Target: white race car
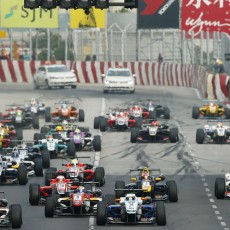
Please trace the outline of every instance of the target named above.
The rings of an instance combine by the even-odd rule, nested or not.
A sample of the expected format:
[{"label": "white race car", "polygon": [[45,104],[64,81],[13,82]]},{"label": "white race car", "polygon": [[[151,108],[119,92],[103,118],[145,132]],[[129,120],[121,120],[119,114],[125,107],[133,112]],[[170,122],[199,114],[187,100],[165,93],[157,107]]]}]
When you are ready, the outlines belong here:
[{"label": "white race car", "polygon": [[215,186],[215,195],[217,199],[219,199],[230,198],[230,173],[226,173],[224,178],[221,177],[217,178],[216,177]]}]

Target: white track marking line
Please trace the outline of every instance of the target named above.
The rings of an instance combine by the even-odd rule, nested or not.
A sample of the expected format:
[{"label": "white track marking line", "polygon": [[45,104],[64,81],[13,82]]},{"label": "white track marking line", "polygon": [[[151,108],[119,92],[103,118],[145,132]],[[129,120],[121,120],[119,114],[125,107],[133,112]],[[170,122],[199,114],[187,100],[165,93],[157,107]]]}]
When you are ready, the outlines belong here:
[{"label": "white track marking line", "polygon": [[194,90],[199,100],[200,98],[201,100],[201,96],[200,93],[198,89],[194,88]]},{"label": "white track marking line", "polygon": [[[94,167],[100,166],[99,165],[100,161],[100,157],[101,153],[100,151],[96,152],[95,151],[94,163]],[[89,219],[89,226],[88,230],[94,230],[95,222],[95,218],[92,216],[90,216]],[[105,111],[106,107],[105,99],[103,96],[101,103],[101,111],[100,115],[103,116],[105,115]],[[100,130],[100,128],[98,132],[101,137],[101,141],[102,139],[102,134]]]}]

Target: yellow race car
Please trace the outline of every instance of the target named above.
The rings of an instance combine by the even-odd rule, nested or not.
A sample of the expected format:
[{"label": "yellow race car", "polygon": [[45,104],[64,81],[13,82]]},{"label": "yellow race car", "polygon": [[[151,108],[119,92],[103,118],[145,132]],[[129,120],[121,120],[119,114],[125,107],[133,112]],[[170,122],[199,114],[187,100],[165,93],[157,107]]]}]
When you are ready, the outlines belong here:
[{"label": "yellow race car", "polygon": [[197,119],[201,116],[205,117],[206,118],[214,118],[223,117],[227,119],[230,119],[230,109],[220,104],[218,100],[203,100],[203,102],[207,102],[202,107],[194,106],[193,105],[192,112],[192,118]]}]

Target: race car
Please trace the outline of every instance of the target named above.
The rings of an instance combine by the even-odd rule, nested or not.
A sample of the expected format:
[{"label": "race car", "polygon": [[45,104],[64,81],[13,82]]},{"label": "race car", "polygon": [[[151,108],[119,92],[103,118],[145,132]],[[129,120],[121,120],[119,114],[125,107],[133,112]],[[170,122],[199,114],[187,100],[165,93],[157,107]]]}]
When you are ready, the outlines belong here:
[{"label": "race car", "polygon": [[89,127],[81,127],[75,124],[72,124],[65,121],[66,123],[63,122],[59,124],[52,124],[44,126],[41,129],[41,133],[45,133],[52,132],[52,134],[59,134],[61,138],[64,142],[68,142],[71,141],[75,144],[76,151],[86,150],[90,150],[101,151],[101,136],[99,135],[92,136],[92,135],[89,131]]},{"label": "race car", "polygon": [[[97,206],[98,202],[102,200],[102,193],[100,189],[92,190],[88,190],[84,187],[85,183],[80,182],[79,181],[78,186],[72,186],[71,190],[68,192],[62,197],[56,197],[50,196],[46,198],[45,211],[45,217],[64,216],[68,215],[75,216],[96,215]],[[95,183],[89,183],[88,184],[92,185]]]},{"label": "race car", "polygon": [[223,117],[227,119],[230,119],[230,109],[226,107],[225,107],[217,100],[203,100],[201,101],[205,103],[202,107],[197,106],[193,106],[192,111],[192,118],[197,119],[202,116],[202,117],[209,118],[218,118]]},{"label": "race car", "polygon": [[102,116],[96,117],[94,119],[94,128],[96,129],[100,129],[101,132],[103,132],[107,130],[109,127],[111,130],[115,130],[124,131],[130,128],[135,127],[140,127],[142,123],[142,120],[140,119],[135,119],[131,117],[130,116],[129,111],[125,110],[127,109],[114,108],[110,108],[108,114],[107,112],[107,117]]},{"label": "race car", "polygon": [[[160,169],[150,169],[147,167],[143,167],[145,168],[137,169],[131,169],[130,172],[138,172],[141,174],[136,177],[131,177],[132,183],[127,184],[126,185],[124,181],[116,181],[115,184],[115,189],[118,189],[115,194],[116,198],[118,198],[122,196],[124,196],[124,189],[137,189],[135,193],[136,193],[137,196],[145,197],[149,196],[154,201],[164,201],[177,202],[178,200],[177,186],[175,181],[173,180],[168,181],[164,182],[165,180],[165,176],[161,173]],[[158,174],[156,175],[150,174],[154,172],[158,172]]]},{"label": "race car", "polygon": [[23,139],[23,132],[21,128],[15,129],[16,128],[12,125],[7,125],[3,123],[0,123],[0,149],[9,147],[13,147],[13,146],[17,145],[17,141]]},{"label": "race car", "polygon": [[26,165],[22,164],[18,164],[17,162],[13,161],[8,161],[7,157],[6,156],[1,154],[0,157],[0,184],[12,184],[17,183],[20,185],[26,185],[28,181],[28,173]]},{"label": "race car", "polygon": [[230,173],[226,173],[223,179],[222,177],[216,178],[215,183],[215,197],[218,199],[230,198]]},{"label": "race car", "polygon": [[59,134],[56,135],[51,132],[50,132],[46,134],[40,133],[35,133],[34,135],[34,139],[35,143],[34,147],[36,147],[40,149],[42,153],[47,152],[50,154],[50,158],[52,159],[54,158],[61,157],[65,154],[67,154],[72,157],[74,157],[76,153],[74,143],[71,141],[67,142],[63,142]]},{"label": "race car", "polygon": [[176,143],[179,139],[179,132],[177,127],[169,128],[169,124],[163,123],[159,124],[158,120],[153,119],[155,120],[144,120],[141,128],[135,128],[131,129],[130,143],[134,143],[139,142],[143,143],[162,142],[167,142]]},{"label": "race car", "polygon": [[24,101],[25,105],[24,106],[26,111],[30,111],[33,115],[38,115],[36,116],[43,115],[45,114],[45,105],[42,101],[41,99],[37,98],[31,98],[31,100],[26,100]]},{"label": "race car", "polygon": [[135,192],[129,189],[125,189],[128,193],[123,197],[116,199],[116,203],[112,204],[113,205],[108,205],[106,201],[102,201],[98,203],[97,208],[97,214],[96,221],[97,225],[102,226],[106,224],[157,224],[158,226],[162,226],[166,225],[166,216],[164,202],[158,201],[160,202],[152,203],[151,197],[140,197],[136,196]]},{"label": "race car", "polygon": [[25,108],[24,105],[18,104],[14,104],[10,105],[6,105],[9,106],[6,110],[8,112],[4,114],[1,114],[1,119],[8,123],[14,125],[15,127],[28,128],[32,127],[35,129],[39,129],[39,117],[35,114]]},{"label": "race car", "polygon": [[135,118],[140,117],[144,119],[155,119],[158,117],[162,117],[162,116],[166,119],[170,119],[170,111],[168,107],[167,106],[163,106],[159,104],[153,103],[159,101],[157,100],[153,100],[155,101],[150,101],[146,103],[143,104],[145,105],[135,105],[131,107],[130,108],[130,115]]},{"label": "race car", "polygon": [[[196,131],[196,143],[201,144],[210,142],[219,143],[225,143],[229,142],[230,132],[230,126],[225,125],[223,124],[227,122],[225,121],[211,120],[207,120],[207,124],[203,126],[205,127],[203,128],[198,128]],[[211,125],[209,124],[213,122],[217,123]]]},{"label": "race car", "polygon": [[[18,147],[14,147],[12,148],[8,148],[2,149],[2,151],[1,153],[8,163],[11,163],[17,165],[25,165],[27,168],[28,176],[35,176],[33,175],[39,176],[43,176],[43,167],[42,160],[41,156],[37,155],[34,154],[33,156],[28,154],[28,149],[23,147],[24,148]],[[34,157],[33,159],[31,158]]]},{"label": "race car", "polygon": [[1,194],[0,205],[0,227],[10,227],[13,229],[20,229],[23,223],[22,220],[22,209],[20,204],[14,204],[8,205],[8,201],[9,200],[5,199],[5,193],[1,191],[0,194]]},{"label": "race car", "polygon": [[79,162],[79,159],[84,158],[91,158],[86,156],[84,157],[77,157],[71,160],[71,162],[66,163],[62,163],[62,166],[66,167],[65,168],[60,170],[53,171],[46,174],[45,181],[46,184],[49,184],[49,180],[54,178],[58,175],[63,175],[67,178],[72,180],[73,181],[79,180],[82,181],[89,182],[93,181],[99,183],[102,187],[105,183],[105,171],[104,167],[95,167],[91,164]]},{"label": "race car", "polygon": [[65,100],[59,103],[55,103],[56,107],[57,105],[56,111],[51,112],[51,108],[50,107],[46,107],[45,110],[45,121],[48,122],[52,121],[57,122],[64,121],[62,120],[67,120],[71,122],[77,121],[82,122],[84,122],[85,118],[85,114],[83,109],[81,109],[77,110],[76,106],[73,105],[75,104],[71,101],[67,101]]}]

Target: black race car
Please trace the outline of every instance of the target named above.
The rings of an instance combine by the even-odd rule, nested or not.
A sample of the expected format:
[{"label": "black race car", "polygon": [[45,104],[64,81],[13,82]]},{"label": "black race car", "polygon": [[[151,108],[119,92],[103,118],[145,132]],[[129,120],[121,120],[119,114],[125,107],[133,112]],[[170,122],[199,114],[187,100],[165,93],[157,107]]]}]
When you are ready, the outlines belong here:
[{"label": "black race car", "polygon": [[144,120],[141,128],[136,128],[131,129],[131,140],[130,138],[131,143],[142,142],[142,143],[151,142],[166,142],[170,141],[172,143],[176,143],[179,139],[179,132],[177,127],[169,128],[169,125],[165,123],[159,124],[160,123],[156,120]]}]

